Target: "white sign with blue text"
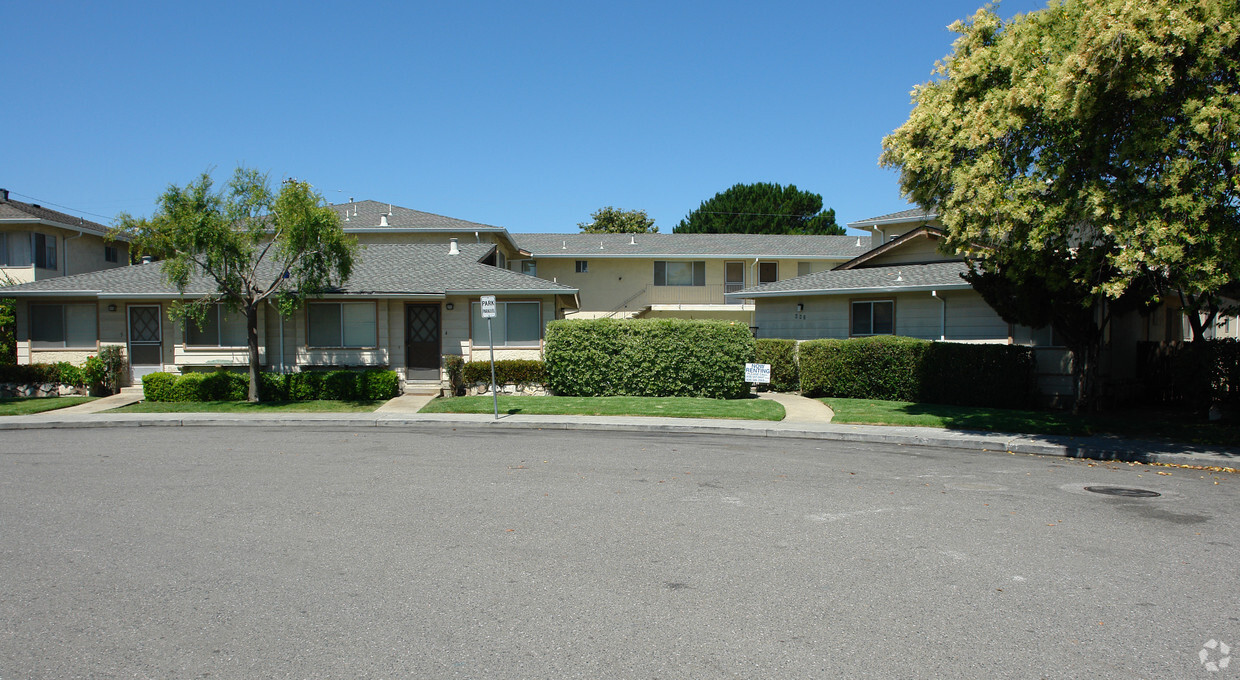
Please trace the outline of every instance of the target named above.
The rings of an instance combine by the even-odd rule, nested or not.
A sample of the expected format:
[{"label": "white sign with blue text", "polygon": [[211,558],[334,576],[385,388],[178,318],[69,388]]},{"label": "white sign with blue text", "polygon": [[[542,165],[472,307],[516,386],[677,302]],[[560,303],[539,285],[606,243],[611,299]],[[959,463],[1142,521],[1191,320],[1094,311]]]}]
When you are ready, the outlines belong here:
[{"label": "white sign with blue text", "polygon": [[771,365],[769,364],[745,363],[745,382],[754,383],[770,383]]}]

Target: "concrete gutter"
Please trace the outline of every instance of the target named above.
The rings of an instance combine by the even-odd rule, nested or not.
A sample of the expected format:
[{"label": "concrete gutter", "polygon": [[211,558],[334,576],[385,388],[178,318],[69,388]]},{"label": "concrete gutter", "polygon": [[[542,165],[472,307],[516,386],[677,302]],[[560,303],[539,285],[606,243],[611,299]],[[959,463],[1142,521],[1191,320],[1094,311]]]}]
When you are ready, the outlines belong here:
[{"label": "concrete gutter", "polygon": [[502,415],[497,421],[492,415],[379,412],[362,413],[250,414],[194,413],[151,414],[70,414],[53,411],[26,416],[13,416],[0,419],[0,431],[127,427],[194,427],[217,426],[244,427],[353,428],[377,427],[415,430],[429,428],[483,428],[502,431],[539,430],[593,431],[659,434],[695,434],[740,436],[758,439],[785,438],[922,447],[979,452],[1029,454],[1098,460],[1240,468],[1240,448],[1129,440],[1112,437],[1077,437],[1029,435],[923,428],[818,423],[637,417]]}]

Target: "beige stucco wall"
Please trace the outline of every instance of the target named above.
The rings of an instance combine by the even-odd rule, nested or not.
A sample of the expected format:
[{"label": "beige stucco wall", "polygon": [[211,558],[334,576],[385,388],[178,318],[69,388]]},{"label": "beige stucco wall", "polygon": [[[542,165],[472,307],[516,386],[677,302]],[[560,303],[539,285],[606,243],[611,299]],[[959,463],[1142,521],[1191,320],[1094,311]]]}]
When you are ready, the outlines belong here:
[{"label": "beige stucco wall", "polygon": [[[638,311],[652,304],[724,304],[725,263],[730,262],[743,262],[745,272],[745,287],[757,285],[758,271],[753,259],[693,258],[592,258],[575,256],[570,258],[546,257],[537,259],[537,276],[579,289],[581,308],[574,316],[584,318],[601,316],[616,310]],[[653,286],[655,260],[682,262],[705,261],[705,286]],[[811,273],[832,268],[844,260],[763,260],[759,262],[776,262],[778,281],[797,277],[799,262],[809,262]],[[588,273],[578,274],[575,269],[577,259],[588,261]],[[520,272],[520,263],[512,262],[509,268]]]},{"label": "beige stucco wall", "polygon": [[504,239],[498,234],[490,232],[480,232],[476,239],[473,231],[468,232],[438,232],[424,233],[404,232],[352,233],[361,245],[374,244],[437,244],[442,245],[445,255],[448,251],[450,239],[457,238],[460,244],[473,244],[477,243],[496,244],[503,255],[508,261],[518,256],[516,250],[510,246],[508,241]]},{"label": "beige stucco wall", "polygon": [[[56,269],[37,268],[30,264],[0,267],[0,277],[6,276],[15,283],[19,283],[124,266],[129,264],[129,247],[127,243],[106,241],[102,236],[70,230],[39,224],[7,224],[0,227],[0,233],[4,233],[9,240],[24,238],[28,239],[30,233],[40,233],[56,239]],[[9,245],[10,255],[16,254],[25,257],[30,257],[30,244],[24,243],[19,246]],[[104,245],[114,245],[118,250],[117,263],[106,262]]]},{"label": "beige stucco wall", "polygon": [[916,263],[946,261],[953,261],[961,258],[942,253],[937,249],[941,242],[938,238],[923,237],[914,237],[908,242],[903,243],[893,251],[876,256],[866,261],[865,266],[897,265],[903,263]]},{"label": "beige stucco wall", "polygon": [[[927,291],[895,294],[855,295],[760,298],[755,301],[755,322],[758,338],[785,338],[802,340],[824,338],[849,338],[851,302],[867,300],[895,300],[895,335],[935,340],[941,337],[942,303]],[[947,304],[946,340],[953,341],[1009,342],[1009,326],[990,309],[978,294],[970,290],[939,292]],[[805,305],[803,311],[796,311],[797,303]]]}]

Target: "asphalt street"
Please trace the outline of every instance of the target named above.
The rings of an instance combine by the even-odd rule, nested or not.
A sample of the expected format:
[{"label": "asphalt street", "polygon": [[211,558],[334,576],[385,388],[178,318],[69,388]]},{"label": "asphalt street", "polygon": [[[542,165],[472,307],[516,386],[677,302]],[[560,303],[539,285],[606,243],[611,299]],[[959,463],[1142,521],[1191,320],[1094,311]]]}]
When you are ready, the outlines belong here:
[{"label": "asphalt street", "polygon": [[[1034,456],[790,439],[688,435],[476,430],[438,427],[349,430],[216,427],[9,431],[0,436],[0,678],[711,678],[715,677],[1240,678],[1240,662],[1210,673],[1225,657],[1220,643],[1240,650],[1240,475]],[[1162,494],[1148,499],[1090,493],[1086,486],[1136,488]]]}]

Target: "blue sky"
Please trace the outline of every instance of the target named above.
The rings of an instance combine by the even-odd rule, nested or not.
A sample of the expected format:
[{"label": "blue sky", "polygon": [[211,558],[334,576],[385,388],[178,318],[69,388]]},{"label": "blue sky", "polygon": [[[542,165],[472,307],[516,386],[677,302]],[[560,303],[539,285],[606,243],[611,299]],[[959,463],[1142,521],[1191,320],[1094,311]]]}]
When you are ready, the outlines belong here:
[{"label": "blue sky", "polygon": [[[645,209],[664,233],[713,194],[739,182],[776,181],[820,193],[841,224],[904,208],[895,172],[877,167],[882,137],[908,118],[911,87],[930,78],[934,62],[948,53],[953,37],[946,26],[974,12],[983,0],[830,2],[296,3],[98,3],[19,0],[6,5],[0,76],[8,99],[0,111],[0,185],[22,200],[41,202],[106,223],[120,211],[149,216],[156,197],[169,183],[185,184],[210,167],[222,183],[238,164],[310,181],[330,202],[371,199],[527,232],[572,232],[601,205]],[[1005,17],[1041,8],[1046,2],[1004,0],[998,12]]]}]

